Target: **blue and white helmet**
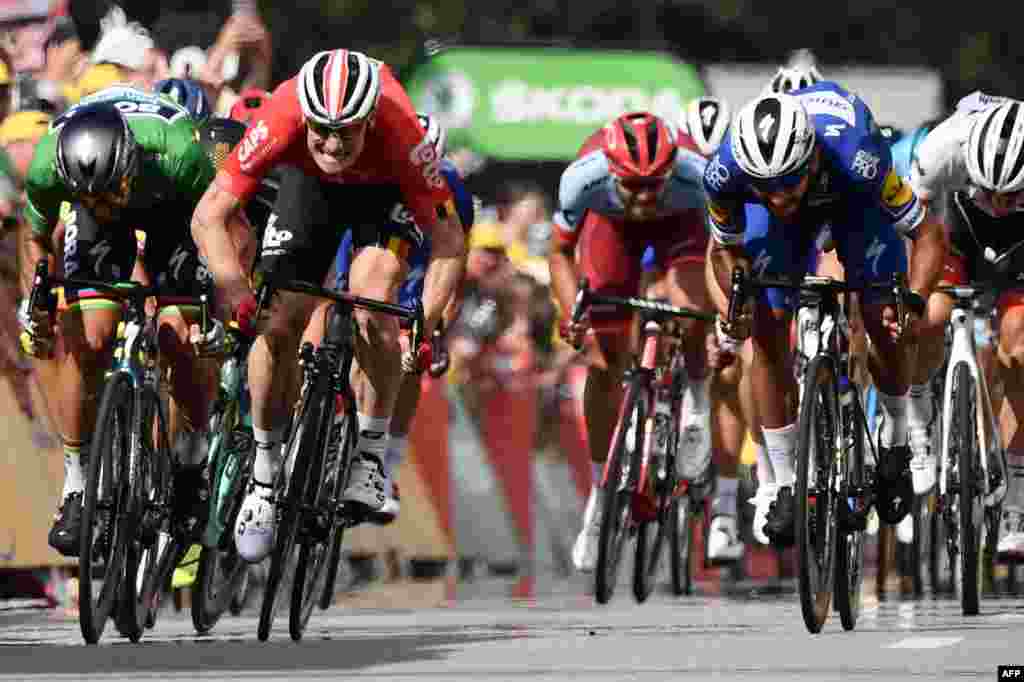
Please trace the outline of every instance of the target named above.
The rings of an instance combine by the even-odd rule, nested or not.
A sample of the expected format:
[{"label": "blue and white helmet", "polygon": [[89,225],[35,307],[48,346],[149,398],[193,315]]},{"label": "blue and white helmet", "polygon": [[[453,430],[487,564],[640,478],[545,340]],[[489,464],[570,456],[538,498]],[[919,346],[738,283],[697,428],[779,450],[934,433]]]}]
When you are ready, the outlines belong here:
[{"label": "blue and white helmet", "polygon": [[753,178],[768,179],[783,176],[798,170],[810,157],[814,149],[816,138],[815,129],[799,98],[786,94],[768,94],[757,97],[742,108],[732,125],[730,140],[733,154],[742,171]]},{"label": "blue and white helmet", "polygon": [[203,123],[212,115],[212,105],[201,84],[193,80],[180,78],[171,78],[158,81],[154,86],[154,91],[169,98],[189,111],[192,118],[199,124]]}]

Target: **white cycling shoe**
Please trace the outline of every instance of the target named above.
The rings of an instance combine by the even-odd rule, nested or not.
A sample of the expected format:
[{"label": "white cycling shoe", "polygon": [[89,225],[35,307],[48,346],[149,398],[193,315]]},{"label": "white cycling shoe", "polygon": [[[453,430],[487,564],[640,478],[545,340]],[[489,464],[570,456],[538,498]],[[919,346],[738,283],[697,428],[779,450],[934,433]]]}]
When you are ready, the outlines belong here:
[{"label": "white cycling shoe", "polygon": [[914,535],[914,521],[913,514],[908,514],[896,526],[896,536],[899,543],[908,545],[913,543]]},{"label": "white cycling shoe", "polygon": [[259,563],[269,554],[274,544],[276,525],[276,506],[270,498],[272,487],[256,484],[244,500],[237,516],[234,531],[235,543],[239,556],[248,563]]},{"label": "white cycling shoe", "polygon": [[1017,507],[1004,507],[1000,527],[1000,536],[997,546],[997,556],[999,560],[1019,559],[1024,558],[1024,509]]},{"label": "white cycling shoe", "polygon": [[361,453],[352,460],[348,486],[343,494],[343,500],[347,502],[355,502],[363,505],[374,511],[378,511],[383,508],[387,500],[387,493],[391,488],[391,484],[384,472],[380,460],[373,456],[366,453]]},{"label": "white cycling shoe", "polygon": [[739,534],[736,516],[721,514],[712,519],[710,526],[708,538],[708,560],[713,564],[719,565],[736,562],[742,558],[744,550],[744,546]]},{"label": "white cycling shoe", "polygon": [[766,535],[764,531],[770,506],[777,498],[779,486],[773,483],[764,483],[759,485],[755,496],[750,499],[749,503],[755,506],[755,511],[752,523],[752,530],[754,539],[759,543],[765,545],[770,545],[770,540]]},{"label": "white cycling shoe", "polygon": [[583,520],[583,526],[574,544],[572,551],[572,560],[575,568],[579,571],[588,573],[593,571],[596,565],[602,517],[605,500],[605,491],[594,486],[588,499]]}]

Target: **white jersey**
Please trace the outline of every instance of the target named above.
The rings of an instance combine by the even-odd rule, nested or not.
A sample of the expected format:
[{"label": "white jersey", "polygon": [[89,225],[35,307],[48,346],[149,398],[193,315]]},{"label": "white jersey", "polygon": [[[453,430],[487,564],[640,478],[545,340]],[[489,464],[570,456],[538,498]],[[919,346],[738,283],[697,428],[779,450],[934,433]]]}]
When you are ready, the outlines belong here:
[{"label": "white jersey", "polygon": [[966,163],[966,148],[972,125],[979,113],[1007,101],[1007,98],[988,95],[977,91],[961,99],[952,115],[933,129],[918,146],[911,167],[910,182],[917,196],[943,215],[947,202],[943,199],[948,192],[964,191],[985,213],[992,214],[989,203],[978,189],[971,184]]}]

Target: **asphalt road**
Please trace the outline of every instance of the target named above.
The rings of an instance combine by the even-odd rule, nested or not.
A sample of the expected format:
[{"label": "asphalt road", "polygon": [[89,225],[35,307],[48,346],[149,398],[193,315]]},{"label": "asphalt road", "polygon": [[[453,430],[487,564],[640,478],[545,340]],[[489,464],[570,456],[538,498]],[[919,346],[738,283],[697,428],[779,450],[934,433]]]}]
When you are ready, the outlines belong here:
[{"label": "asphalt road", "polygon": [[727,596],[706,594],[678,599],[660,592],[638,606],[624,584],[609,606],[596,606],[581,581],[551,581],[531,600],[508,599],[508,584],[489,579],[460,590],[456,601],[433,598],[441,587],[429,584],[376,588],[313,615],[306,638],[297,645],[288,638],[286,613],[279,616],[270,642],[256,641],[256,614],[251,610],[238,617],[225,617],[210,636],[196,636],[187,613],[165,610],[156,626],[137,646],[120,639],[110,624],[99,646],[83,646],[74,616],[50,610],[0,608],[0,680],[176,680],[275,680],[367,678],[390,680],[678,680],[783,680],[861,678],[875,680],[995,678],[997,664],[1024,663],[1024,599],[986,599],[980,617],[962,618],[958,603],[950,600],[882,601],[867,596],[858,630],[844,633],[836,615],[818,636],[805,632],[794,592],[739,589]]}]

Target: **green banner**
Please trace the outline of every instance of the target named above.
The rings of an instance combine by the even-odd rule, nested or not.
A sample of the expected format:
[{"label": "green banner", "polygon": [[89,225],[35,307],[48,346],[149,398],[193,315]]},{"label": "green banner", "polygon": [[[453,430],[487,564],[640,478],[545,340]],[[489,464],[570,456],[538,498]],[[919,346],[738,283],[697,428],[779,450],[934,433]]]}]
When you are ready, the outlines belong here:
[{"label": "green banner", "polygon": [[676,124],[688,100],[704,93],[704,86],[695,68],[661,52],[612,51],[543,47],[501,48],[453,47],[438,53],[416,68],[405,85],[418,111],[437,116],[448,130],[449,148],[467,147],[488,158],[507,160],[569,160],[574,158],[582,142],[599,127],[624,111],[649,110]]}]

